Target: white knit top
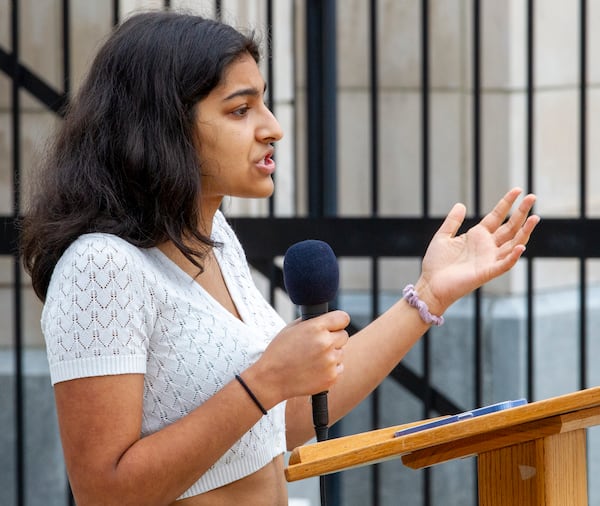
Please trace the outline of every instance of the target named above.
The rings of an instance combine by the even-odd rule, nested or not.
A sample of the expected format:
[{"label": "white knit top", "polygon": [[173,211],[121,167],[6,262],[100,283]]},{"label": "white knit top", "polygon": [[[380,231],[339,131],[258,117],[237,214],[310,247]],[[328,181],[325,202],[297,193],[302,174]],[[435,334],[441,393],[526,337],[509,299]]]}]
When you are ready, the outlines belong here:
[{"label": "white knit top", "polygon": [[[191,412],[258,359],[271,340],[284,327],[284,322],[256,288],[239,241],[221,213],[217,212],[214,219],[212,239],[223,245],[215,253],[231,296],[243,321],[236,318],[158,249],[140,249],[113,235],[96,233],[81,236],[67,249],[56,266],[49,287],[42,315],[42,328],[46,342],[52,383],[91,376],[133,373],[144,374],[142,437],[157,431]],[[272,409],[219,459],[181,498],[193,496],[230,483],[256,471],[285,451],[285,406],[284,402]]]}]

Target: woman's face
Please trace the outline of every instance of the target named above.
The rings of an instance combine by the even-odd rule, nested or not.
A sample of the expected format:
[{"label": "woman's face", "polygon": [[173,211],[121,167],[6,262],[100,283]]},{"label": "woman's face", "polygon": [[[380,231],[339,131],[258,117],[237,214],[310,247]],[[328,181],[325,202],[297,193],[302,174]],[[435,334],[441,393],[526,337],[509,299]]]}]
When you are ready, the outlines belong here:
[{"label": "woman's face", "polygon": [[283,134],[279,124],[264,102],[265,83],[254,59],[249,55],[244,55],[232,63],[226,68],[223,81],[198,103],[196,113],[197,143],[201,166],[202,201],[214,200],[217,205],[224,196],[262,198],[270,196],[273,191],[273,181],[271,176],[275,169],[275,163],[272,158],[273,150],[272,143],[281,139]]}]

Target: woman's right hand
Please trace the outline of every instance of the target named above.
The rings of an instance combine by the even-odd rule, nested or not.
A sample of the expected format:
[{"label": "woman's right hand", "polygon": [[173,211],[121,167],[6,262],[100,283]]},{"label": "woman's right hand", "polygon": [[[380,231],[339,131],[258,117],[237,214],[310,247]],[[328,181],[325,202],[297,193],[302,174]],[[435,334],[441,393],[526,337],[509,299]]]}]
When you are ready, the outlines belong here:
[{"label": "woman's right hand", "polygon": [[349,339],[346,329],[350,322],[350,316],[344,311],[336,310],[307,320],[296,320],[284,327],[268,346],[261,358],[244,373],[245,378],[267,409],[285,400],[298,396],[310,395],[329,390],[343,371],[343,348]]}]

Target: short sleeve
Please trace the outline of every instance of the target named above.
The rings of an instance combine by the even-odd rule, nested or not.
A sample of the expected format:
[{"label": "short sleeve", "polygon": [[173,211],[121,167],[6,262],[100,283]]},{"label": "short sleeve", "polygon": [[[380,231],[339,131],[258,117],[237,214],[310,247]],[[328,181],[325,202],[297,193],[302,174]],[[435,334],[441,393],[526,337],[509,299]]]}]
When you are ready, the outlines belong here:
[{"label": "short sleeve", "polygon": [[46,345],[52,383],[83,377],[131,373],[145,373],[149,336],[149,307],[144,294],[146,281],[143,274],[142,255],[136,255],[139,250],[125,241],[106,234],[91,234],[80,237],[69,247],[55,267],[43,310],[41,323]]}]

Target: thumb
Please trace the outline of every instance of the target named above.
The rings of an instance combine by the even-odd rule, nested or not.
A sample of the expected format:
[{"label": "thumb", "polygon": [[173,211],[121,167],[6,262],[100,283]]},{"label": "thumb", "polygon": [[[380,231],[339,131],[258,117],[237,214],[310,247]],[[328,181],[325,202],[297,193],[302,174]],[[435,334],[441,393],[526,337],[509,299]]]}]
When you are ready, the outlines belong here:
[{"label": "thumb", "polygon": [[438,230],[436,235],[444,235],[450,237],[454,237],[462,224],[465,218],[466,214],[466,207],[460,203],[456,203],[452,208],[448,214],[444,221]]}]

